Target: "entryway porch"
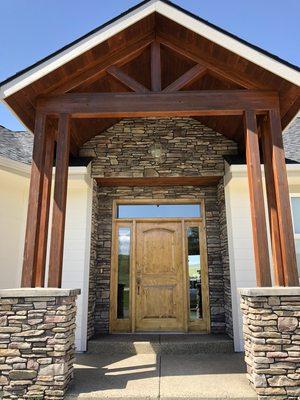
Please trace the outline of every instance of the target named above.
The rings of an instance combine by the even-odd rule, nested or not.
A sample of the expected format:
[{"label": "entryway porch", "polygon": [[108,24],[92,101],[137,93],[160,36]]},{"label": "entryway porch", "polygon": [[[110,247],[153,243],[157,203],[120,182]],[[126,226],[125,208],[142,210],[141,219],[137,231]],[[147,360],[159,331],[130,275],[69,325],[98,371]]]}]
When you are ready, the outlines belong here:
[{"label": "entryway porch", "polygon": [[242,354],[233,353],[232,340],[225,335],[173,334],[127,334],[119,335],[105,335],[89,342],[89,351],[85,354],[78,354],[75,363],[75,380],[68,393],[67,399],[85,399],[89,398],[102,399],[118,399],[122,398],[139,399],[254,399],[258,397],[248,383]]}]

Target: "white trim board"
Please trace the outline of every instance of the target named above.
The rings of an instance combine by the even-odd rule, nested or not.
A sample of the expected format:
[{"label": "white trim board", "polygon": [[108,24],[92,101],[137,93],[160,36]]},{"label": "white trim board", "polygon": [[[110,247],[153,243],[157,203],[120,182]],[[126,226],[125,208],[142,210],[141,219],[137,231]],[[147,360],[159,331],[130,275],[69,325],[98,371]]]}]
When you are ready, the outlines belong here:
[{"label": "white trim board", "polygon": [[300,73],[294,69],[238,40],[216,29],[171,5],[160,0],[150,0],[148,3],[144,4],[130,12],[113,21],[98,31],[84,38],[75,44],[41,63],[0,87],[0,99],[4,99],[75,58],[85,52],[154,12],[156,12],[172,20],[219,45],[250,61],[283,78],[296,85],[300,86]]}]

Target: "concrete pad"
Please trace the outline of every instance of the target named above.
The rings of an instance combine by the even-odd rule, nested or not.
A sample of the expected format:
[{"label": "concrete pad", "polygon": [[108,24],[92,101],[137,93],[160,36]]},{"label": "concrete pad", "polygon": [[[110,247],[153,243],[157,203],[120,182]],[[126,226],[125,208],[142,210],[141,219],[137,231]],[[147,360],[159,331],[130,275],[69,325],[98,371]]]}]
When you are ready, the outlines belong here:
[{"label": "concrete pad", "polygon": [[241,354],[233,353],[231,354],[208,354],[186,355],[162,355],[161,360],[160,399],[167,399],[234,399],[238,400],[245,399],[257,399],[257,395],[250,386],[246,377],[245,370],[244,356]]},{"label": "concrete pad", "polygon": [[76,398],[81,399],[93,398],[114,400],[127,398],[134,399],[157,399],[159,394],[159,369],[156,356],[152,354],[141,354],[133,356],[115,355],[104,356],[83,354],[85,355],[77,355],[76,359],[74,380],[66,399],[72,399]]}]

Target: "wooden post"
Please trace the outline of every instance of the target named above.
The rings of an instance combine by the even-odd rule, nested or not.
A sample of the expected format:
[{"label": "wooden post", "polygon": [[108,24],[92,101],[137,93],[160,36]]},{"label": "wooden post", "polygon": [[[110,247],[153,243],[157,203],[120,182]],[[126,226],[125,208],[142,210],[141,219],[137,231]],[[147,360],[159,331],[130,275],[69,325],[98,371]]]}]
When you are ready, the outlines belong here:
[{"label": "wooden post", "polygon": [[70,139],[70,133],[69,118],[68,114],[61,114],[59,118],[58,127],[58,133],[56,157],[56,167],[55,180],[54,197],[50,252],[48,284],[49,287],[61,287],[64,240],[65,221],[68,174],[69,157]]},{"label": "wooden post", "polygon": [[42,193],[41,214],[39,226],[38,238],[37,243],[38,243],[36,261],[34,277],[34,287],[43,287],[45,282],[45,267],[47,250],[48,228],[50,204],[51,185],[52,181],[52,175],[54,152],[54,131],[52,126],[48,126],[47,131],[45,149],[44,167],[44,171],[42,181]]},{"label": "wooden post", "polygon": [[39,230],[41,215],[42,192],[44,173],[44,162],[46,143],[46,136],[45,127],[46,115],[38,112],[35,119],[34,140],[32,162],[30,183],[28,205],[27,221],[25,238],[24,253],[21,287],[34,287],[34,274],[38,245]]},{"label": "wooden post", "polygon": [[271,152],[271,156],[274,182],[274,186],[276,197],[278,218],[280,235],[284,281],[285,286],[299,286],[299,280],[297,266],[293,228],[290,203],[289,192],[283,144],[281,122],[279,109],[274,109],[269,111],[270,140],[272,141]]},{"label": "wooden post", "polygon": [[160,43],[155,41],[151,44],[151,87],[152,91],[158,92],[161,91],[161,60]]},{"label": "wooden post", "polygon": [[265,116],[260,126],[261,130],[261,139],[263,154],[267,197],[269,218],[270,233],[272,248],[272,252],[274,275],[274,282],[276,286],[284,286],[284,279],[282,257],[280,234],[277,205],[272,162],[272,139],[270,133],[269,119]]},{"label": "wooden post", "polygon": [[268,246],[266,221],[263,192],[261,168],[260,162],[259,147],[257,127],[256,116],[254,111],[245,111],[244,116],[245,133],[246,155],[249,188],[252,226],[254,251],[256,272],[256,280],[258,286],[271,286],[271,279]]}]

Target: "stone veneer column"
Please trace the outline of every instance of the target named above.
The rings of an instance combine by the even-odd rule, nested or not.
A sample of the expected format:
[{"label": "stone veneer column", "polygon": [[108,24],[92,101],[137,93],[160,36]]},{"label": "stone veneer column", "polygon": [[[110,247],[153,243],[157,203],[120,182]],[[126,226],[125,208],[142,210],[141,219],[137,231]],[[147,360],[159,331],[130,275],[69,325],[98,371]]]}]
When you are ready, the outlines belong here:
[{"label": "stone veneer column", "polygon": [[75,325],[76,307],[76,297],[80,294],[80,290],[44,288],[26,288],[24,289],[12,289],[0,290],[0,398],[23,399],[63,399],[73,375]]},{"label": "stone veneer column", "polygon": [[258,399],[300,399],[300,287],[286,287],[284,288],[258,288],[240,289],[242,301],[241,305],[243,316],[243,324],[245,347],[245,358],[249,380],[258,394]]}]

